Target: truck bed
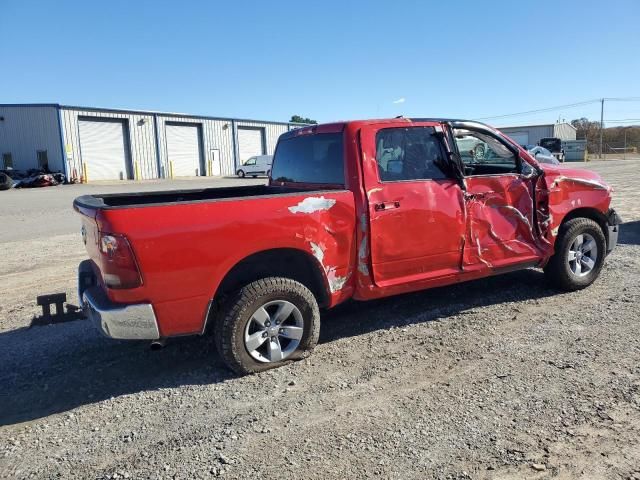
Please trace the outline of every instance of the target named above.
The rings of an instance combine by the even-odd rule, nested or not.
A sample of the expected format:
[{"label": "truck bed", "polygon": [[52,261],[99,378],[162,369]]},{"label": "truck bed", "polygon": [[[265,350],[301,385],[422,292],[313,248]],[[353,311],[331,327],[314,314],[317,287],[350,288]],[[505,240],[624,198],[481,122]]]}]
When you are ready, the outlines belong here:
[{"label": "truck bed", "polygon": [[179,190],[148,192],[87,195],[81,196],[75,199],[74,206],[95,209],[107,209],[130,208],[192,202],[199,202],[215,200],[233,200],[251,197],[288,194],[309,191],[309,189],[262,185],[248,185],[248,186]]},{"label": "truck bed", "polygon": [[82,216],[85,244],[90,258],[99,266],[101,259],[98,239],[101,232],[126,236],[142,275],[143,285],[134,289],[107,289],[108,301],[125,305],[151,303],[157,317],[161,337],[197,333],[202,330],[210,303],[223,279],[234,266],[255,254],[271,250],[302,253],[323,272],[326,291],[330,293],[326,306],[331,306],[351,296],[353,288],[347,280],[351,278],[356,252],[354,195],[351,191],[342,189],[309,190],[309,186],[294,187],[258,185],[226,188],[214,188],[129,194],[89,195],[76,198],[74,207]]}]

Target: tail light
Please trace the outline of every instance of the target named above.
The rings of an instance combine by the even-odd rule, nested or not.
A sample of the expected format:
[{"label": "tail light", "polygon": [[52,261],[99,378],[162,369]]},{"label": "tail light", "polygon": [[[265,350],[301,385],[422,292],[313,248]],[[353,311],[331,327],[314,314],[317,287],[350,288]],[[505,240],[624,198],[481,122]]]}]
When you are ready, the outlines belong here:
[{"label": "tail light", "polygon": [[138,266],[130,244],[124,235],[107,233],[100,233],[99,249],[101,254],[101,263],[100,268],[105,285],[110,288],[115,289],[126,289],[138,287],[142,285],[142,280]]}]

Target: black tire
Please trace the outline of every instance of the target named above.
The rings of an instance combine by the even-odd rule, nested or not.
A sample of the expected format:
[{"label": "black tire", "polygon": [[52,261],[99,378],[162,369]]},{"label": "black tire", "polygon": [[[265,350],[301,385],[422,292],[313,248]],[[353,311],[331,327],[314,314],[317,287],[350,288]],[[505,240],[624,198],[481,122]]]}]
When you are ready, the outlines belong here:
[{"label": "black tire", "polygon": [[[317,343],[320,329],[320,316],[318,304],[314,296],[310,290],[299,282],[287,278],[277,277],[270,277],[255,281],[245,286],[236,292],[225,302],[213,333],[219,354],[228,368],[241,375],[255,373],[281,366],[295,360],[306,358],[313,350]],[[244,342],[245,327],[258,308],[266,303],[275,300],[285,300],[295,305],[303,316],[303,334],[297,349],[282,361],[265,363],[255,359],[248,352]]]},{"label": "black tire", "polygon": [[238,170],[237,174],[240,178],[244,178],[245,176],[245,172],[242,170]]},{"label": "black tire", "polygon": [[[544,268],[545,277],[551,285],[566,291],[573,291],[585,288],[593,283],[598,276],[602,268],[606,254],[606,239],[600,226],[593,220],[586,218],[575,218],[568,221],[561,226],[556,242],[555,253]],[[577,236],[587,233],[595,239],[598,251],[595,265],[587,275],[580,277],[572,272],[568,262],[569,250]]]},{"label": "black tire", "polygon": [[269,169],[266,173],[266,176],[269,177],[270,177],[271,172]]},{"label": "black tire", "polygon": [[0,190],[7,190],[11,188],[13,182],[11,178],[7,175],[3,173],[0,173]]}]

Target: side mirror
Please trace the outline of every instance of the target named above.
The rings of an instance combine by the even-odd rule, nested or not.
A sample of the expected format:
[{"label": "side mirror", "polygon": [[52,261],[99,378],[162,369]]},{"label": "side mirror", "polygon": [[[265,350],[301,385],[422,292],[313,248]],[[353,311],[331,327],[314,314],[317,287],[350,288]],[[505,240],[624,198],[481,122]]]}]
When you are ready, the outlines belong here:
[{"label": "side mirror", "polygon": [[534,177],[536,172],[535,171],[533,167],[524,161],[521,161],[522,168],[521,169],[521,177],[525,179],[529,179]]}]

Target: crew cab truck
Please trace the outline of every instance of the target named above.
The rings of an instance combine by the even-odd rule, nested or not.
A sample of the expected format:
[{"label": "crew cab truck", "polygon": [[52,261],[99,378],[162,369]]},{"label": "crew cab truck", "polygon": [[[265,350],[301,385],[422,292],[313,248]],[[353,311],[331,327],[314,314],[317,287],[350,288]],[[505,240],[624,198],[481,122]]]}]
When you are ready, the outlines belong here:
[{"label": "crew cab truck", "polygon": [[[79,295],[88,315],[108,337],[123,339],[143,339],[162,342],[169,337],[210,332],[225,363],[239,374],[258,372],[309,355],[319,338],[320,311],[350,299],[367,300],[462,282],[528,267],[543,268],[549,280],[560,289],[575,290],[588,286],[597,278],[606,255],[616,246],[620,219],[610,207],[611,190],[596,173],[553,165],[541,165],[507,136],[484,124],[458,120],[397,118],[386,120],[353,121],[305,127],[283,134],[278,141],[268,185],[145,193],[81,196],[73,204],[81,215],[83,238],[90,258],[79,266]],[[486,147],[482,158],[459,151],[456,140],[473,136]]]}]

